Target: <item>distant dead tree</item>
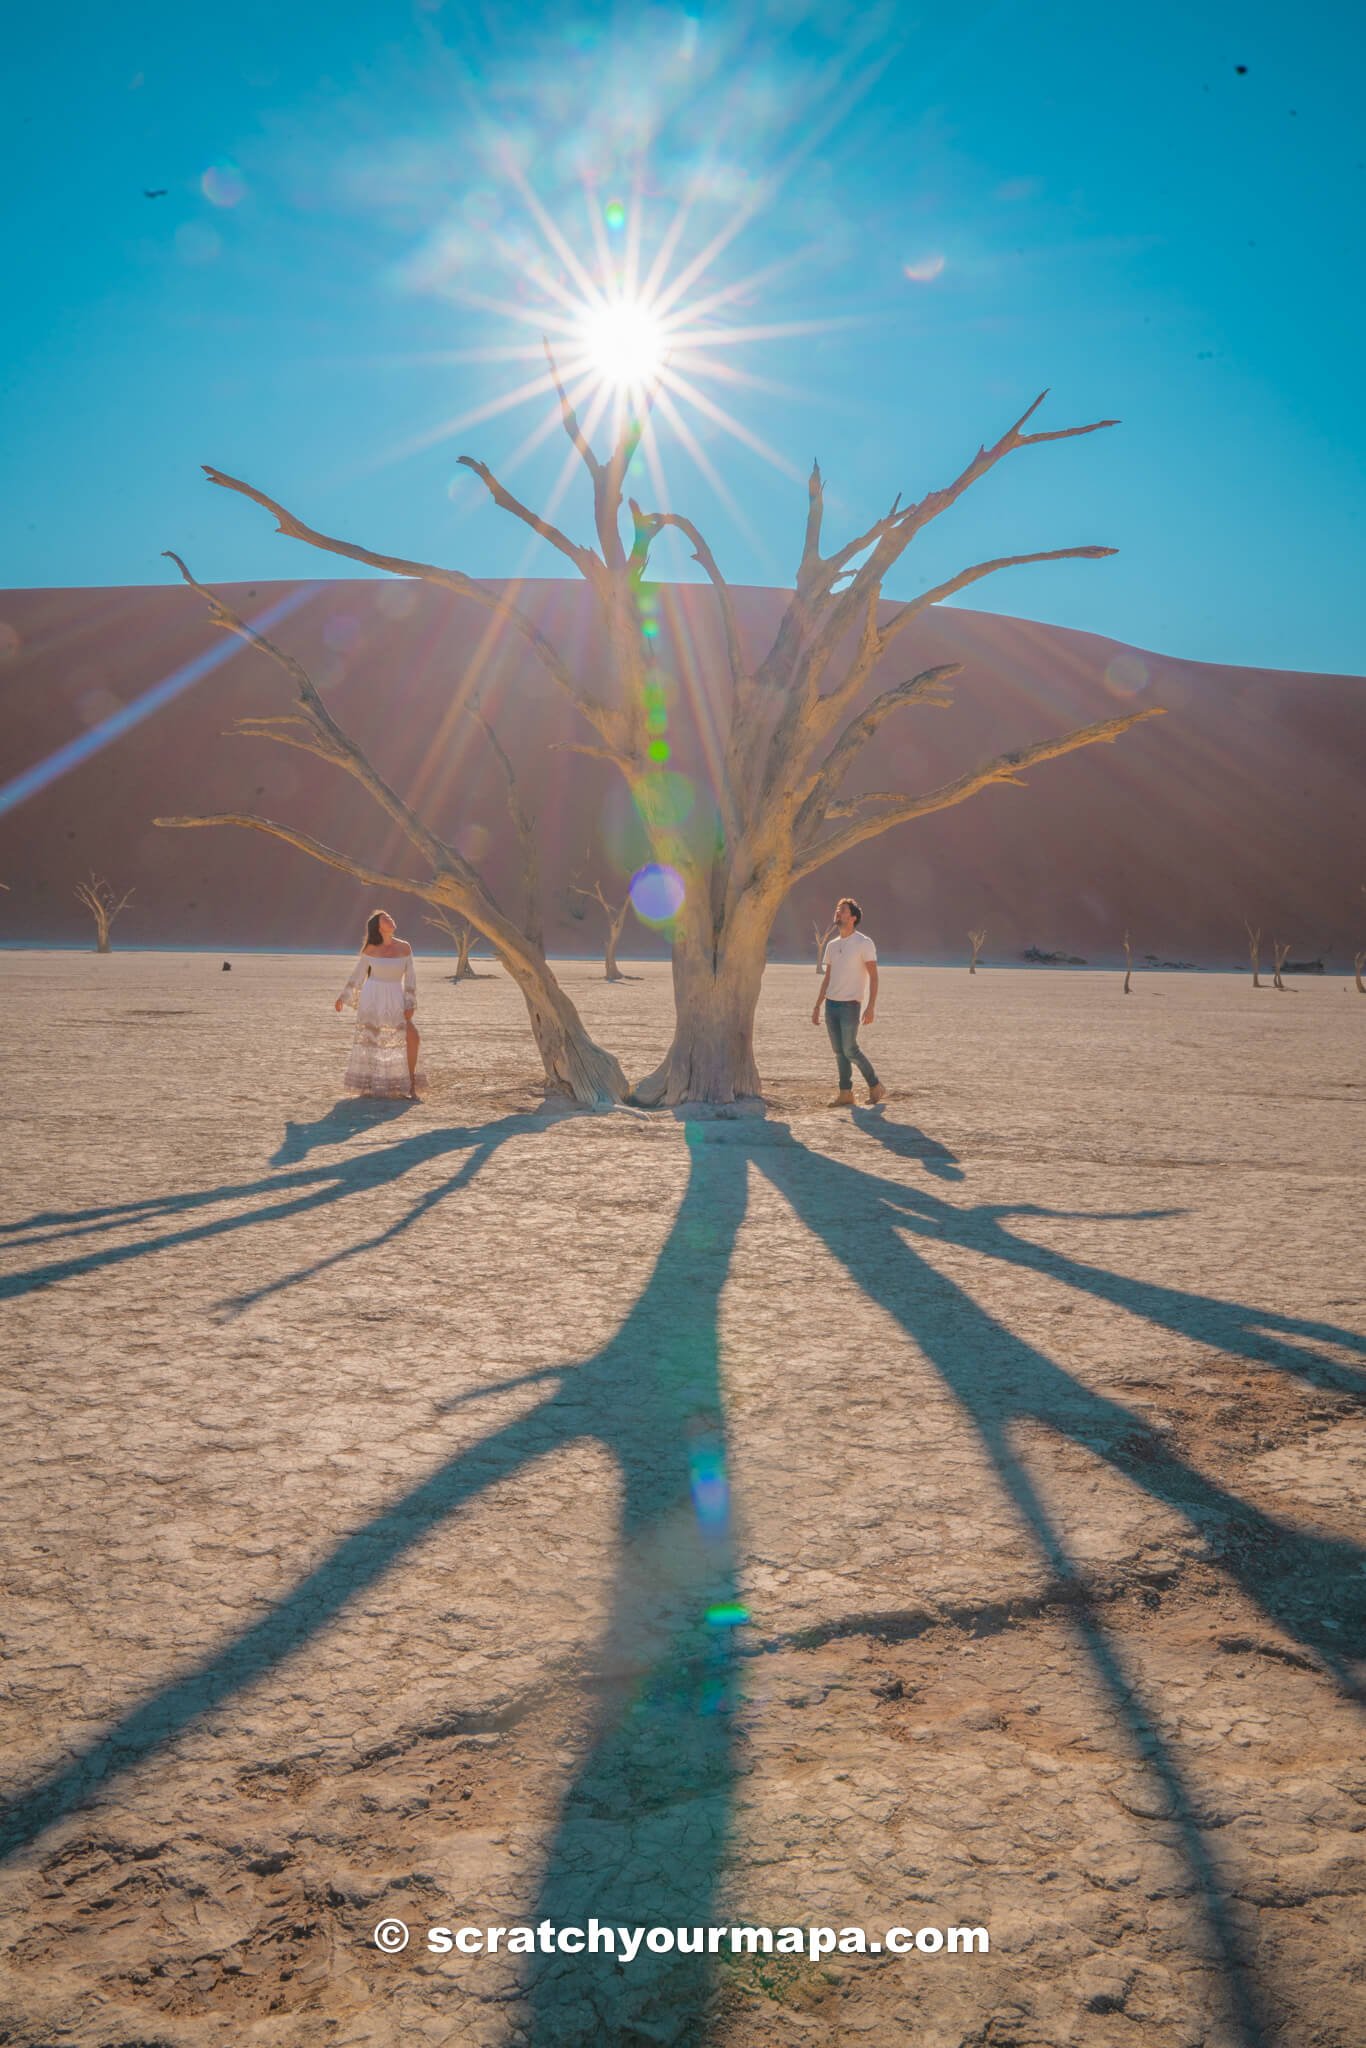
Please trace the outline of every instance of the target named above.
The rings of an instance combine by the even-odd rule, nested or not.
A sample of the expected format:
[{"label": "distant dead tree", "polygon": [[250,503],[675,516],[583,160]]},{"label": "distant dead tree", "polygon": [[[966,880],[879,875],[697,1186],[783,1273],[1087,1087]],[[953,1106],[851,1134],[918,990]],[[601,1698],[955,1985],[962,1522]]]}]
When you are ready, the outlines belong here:
[{"label": "distant dead tree", "polygon": [[595,880],[591,889],[570,883],[570,893],[594,900],[599,904],[607,920],[607,928],[604,955],[605,977],[610,983],[626,979],[617,965],[617,948],[632,905],[629,889],[619,905],[614,905],[605,894],[600,881]]},{"label": "distant dead tree", "polygon": [[1261,928],[1255,928],[1245,919],[1245,928],[1248,934],[1250,958],[1252,969],[1252,984],[1255,989],[1261,988],[1259,976]]},{"label": "distant dead tree", "polygon": [[[209,480],[263,506],[286,536],[392,574],[421,578],[480,603],[519,637],[592,735],[573,749],[610,762],[625,781],[645,829],[654,864],[666,871],[678,905],[670,924],[676,1029],[665,1059],[633,1091],[639,1104],[723,1103],[762,1092],[752,1037],[771,928],[792,886],[873,836],[966,800],[994,785],[1019,785],[1027,770],[1093,744],[1112,741],[1161,709],[1155,706],[1011,749],[929,791],[844,792],[849,777],[886,720],[908,708],[944,704],[958,662],[923,669],[865,701],[866,686],[901,634],[937,604],[994,573],[1025,564],[1104,557],[1115,550],[1092,545],[1015,554],[972,565],[905,602],[884,601],[883,587],[914,538],[998,464],[1021,450],[1098,431],[1114,421],[1027,432],[1045,392],[992,444],[980,446],[951,482],[904,506],[900,497],[865,530],[822,553],[823,481],[818,463],[810,473],[804,537],[794,582],[768,650],[755,660],[746,646],[731,588],[695,522],[675,510],[646,510],[625,495],[625,479],[642,439],[650,406],[621,402],[605,459],[594,450],[547,347],[549,381],[559,400],[561,423],[591,482],[595,546],[581,543],[516,497],[480,459],[460,455],[494,501],[570,562],[590,592],[604,638],[592,688],[513,600],[449,568],[397,557],[319,532],[255,487],[208,467]],[[657,683],[656,621],[642,601],[652,547],[666,528],[684,536],[715,594],[722,639],[716,762],[707,801],[679,810],[672,778],[659,761],[646,703]],[[432,867],[432,880],[400,886],[468,913],[523,985],[548,1070],[598,1097],[625,1092],[616,1063],[590,1042],[543,956],[498,908],[472,866],[441,845],[316,705],[306,704],[307,745],[359,777]],[[348,872],[362,872],[353,861],[258,819],[230,820],[279,835]]]},{"label": "distant dead tree", "polygon": [[[509,808],[521,842],[525,899],[521,921],[503,910],[476,865],[440,839],[391,787],[331,713],[302,664],[251,626],[193,576],[179,556],[168,550],[184,581],[205,600],[213,623],[270,657],[293,682],[297,708],[291,715],[238,718],[231,730],[238,736],[266,739],[313,753],[358,781],[419,856],[429,873],[423,878],[384,872],[289,827],[249,814],[158,818],[157,825],[182,828],[228,825],[264,832],[376,888],[409,895],[468,920],[487,938],[522,993],[549,1090],[586,1103],[623,1099],[627,1080],[615,1058],[593,1041],[546,960],[541,932],[534,841],[506,754],[477,708],[472,712],[491,741],[506,784]],[[538,630],[494,593],[449,571],[441,580],[469,590],[483,605],[539,644]],[[378,563],[400,573],[420,573],[410,565],[385,558]],[[280,509],[281,530],[308,536]]]},{"label": "distant dead tree", "polygon": [[1291,949],[1290,944],[1273,941],[1274,970],[1273,975],[1273,987],[1284,992],[1285,986],[1282,976],[1282,971]]},{"label": "distant dead tree", "polygon": [[1123,937],[1123,947],[1126,963],[1126,969],[1123,986],[1123,992],[1126,996],[1131,993],[1131,978],[1133,963],[1129,931],[1125,930]]},{"label": "distant dead tree", "polygon": [[106,880],[97,876],[92,869],[89,881],[77,884],[73,893],[94,918],[97,938],[97,953],[104,954],[111,953],[110,932],[113,923],[128,903],[135,892],[131,889],[120,898],[116,898],[113,888]]},{"label": "distant dead tree", "polygon": [[424,917],[424,922],[444,935],[457,947],[456,969],[454,978],[457,982],[475,977],[475,970],[470,963],[470,954],[480,935],[468,920],[459,919],[444,911],[438,911],[437,915]]},{"label": "distant dead tree", "polygon": [[1357,952],[1354,956],[1354,978],[1357,992],[1366,995],[1366,985],[1363,981],[1363,971],[1366,967],[1366,950]]},{"label": "distant dead tree", "polygon": [[815,954],[815,966],[818,973],[823,973],[825,945],[835,933],[838,927],[832,924],[823,929],[813,920],[812,932]]},{"label": "distant dead tree", "polygon": [[968,935],[971,947],[971,953],[969,967],[969,974],[975,974],[977,965],[985,940],[986,934],[984,929],[969,930]]}]

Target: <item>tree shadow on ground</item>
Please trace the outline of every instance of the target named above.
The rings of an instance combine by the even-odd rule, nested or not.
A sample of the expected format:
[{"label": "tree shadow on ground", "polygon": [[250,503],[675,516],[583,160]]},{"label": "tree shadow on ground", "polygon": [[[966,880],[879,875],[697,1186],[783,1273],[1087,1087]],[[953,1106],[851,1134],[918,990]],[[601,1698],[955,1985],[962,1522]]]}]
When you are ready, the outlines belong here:
[{"label": "tree shadow on ground", "polygon": [[[1035,1424],[1080,1443],[1195,1530],[1212,1561],[1323,1669],[1345,1684],[1350,1603],[1362,1585],[1360,1548],[1277,1521],[1186,1463],[1140,1414],[1089,1388],[996,1319],[913,1248],[918,1235],[1055,1278],[1156,1325],[1325,1386],[1356,1384],[1327,1349],[1366,1349],[1360,1336],[1333,1326],[1127,1278],[1029,1243],[1006,1228],[1010,1217],[1066,1215],[1032,1206],[968,1205],[805,1148],[783,1124],[688,1121],[689,1182],[654,1270],[618,1333],[595,1355],[453,1399],[544,1381],[552,1390],[531,1410],[457,1453],[366,1525],[350,1533],[261,1620],[132,1708],[108,1733],[14,1802],[0,1826],[0,1844],[14,1850],[299,1650],[435,1528],[491,1486],[566,1445],[591,1439],[616,1463],[622,1486],[620,1562],[606,1633],[584,1683],[594,1710],[587,1754],[561,1806],[534,1911],[558,1925],[705,1926],[713,1916],[729,1840],[734,1761],[731,1722],[745,1617],[738,1603],[718,1357],[719,1302],[755,1167],[941,1375],[1033,1538],[1041,1563],[1177,1834],[1201,1921],[1191,1934],[1220,1960],[1236,2035],[1249,2048],[1268,2038],[1258,1991],[1205,1830],[1155,1709],[1141,1697],[1090,1585],[1020,1461],[1014,1432]],[[347,1161],[230,1188],[29,1221],[30,1242],[181,1214],[235,1196],[274,1196],[249,1212],[65,1260],[16,1276],[10,1292],[302,1212],[382,1184],[451,1151],[465,1154],[461,1168],[388,1229],[404,1228],[455,1189],[507,1137],[545,1128],[544,1119],[510,1117],[481,1128],[425,1132]],[[539,2048],[617,2037],[695,2044],[706,2037],[713,1964],[706,1956],[641,1952],[628,1971],[588,1955],[538,1956],[525,1972],[531,2040]],[[873,1116],[858,1119],[861,1135],[944,1182],[964,1178],[954,1155],[923,1134]],[[274,1282],[287,1287],[334,1261]]]}]

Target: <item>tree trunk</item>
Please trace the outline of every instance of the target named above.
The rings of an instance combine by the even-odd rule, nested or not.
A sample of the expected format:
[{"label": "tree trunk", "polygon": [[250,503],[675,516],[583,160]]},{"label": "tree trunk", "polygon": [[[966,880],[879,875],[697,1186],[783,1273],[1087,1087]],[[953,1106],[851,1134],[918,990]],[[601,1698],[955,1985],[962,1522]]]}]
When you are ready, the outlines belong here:
[{"label": "tree trunk", "polygon": [[767,938],[777,906],[766,918],[745,918],[743,931],[725,933],[714,954],[681,936],[674,949],[673,970],[676,1022],[673,1042],[664,1063],[634,1089],[634,1100],[644,1105],[675,1105],[689,1100],[716,1105],[761,1097],[761,1084],[753,1049],[753,1025],[765,966]]},{"label": "tree trunk", "polygon": [[470,978],[475,978],[475,971],[470,963],[471,944],[475,935],[472,927],[467,924],[459,929],[457,940],[458,950],[455,977],[456,982]]},{"label": "tree trunk", "polygon": [[625,978],[618,966],[617,949],[629,909],[629,896],[619,915],[609,918],[608,931],[605,946],[605,977],[611,983]]},{"label": "tree trunk", "polygon": [[108,954],[112,952],[109,930],[107,926],[97,929],[97,954]]},{"label": "tree trunk", "polygon": [[557,983],[545,962],[528,953],[518,956],[502,950],[501,960],[523,995],[533,1035],[543,1063],[548,1094],[563,1094],[586,1105],[621,1101],[628,1094],[625,1076],[615,1057],[592,1041],[574,1006]]}]

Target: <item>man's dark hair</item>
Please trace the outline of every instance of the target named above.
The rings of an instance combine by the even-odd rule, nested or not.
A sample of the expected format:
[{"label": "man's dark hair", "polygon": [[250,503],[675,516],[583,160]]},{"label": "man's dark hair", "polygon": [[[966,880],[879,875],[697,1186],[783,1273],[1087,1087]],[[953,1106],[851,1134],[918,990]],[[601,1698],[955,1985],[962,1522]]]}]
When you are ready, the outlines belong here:
[{"label": "man's dark hair", "polygon": [[860,905],[853,899],[849,897],[840,899],[841,903],[847,905],[856,927],[861,924],[862,911]]}]

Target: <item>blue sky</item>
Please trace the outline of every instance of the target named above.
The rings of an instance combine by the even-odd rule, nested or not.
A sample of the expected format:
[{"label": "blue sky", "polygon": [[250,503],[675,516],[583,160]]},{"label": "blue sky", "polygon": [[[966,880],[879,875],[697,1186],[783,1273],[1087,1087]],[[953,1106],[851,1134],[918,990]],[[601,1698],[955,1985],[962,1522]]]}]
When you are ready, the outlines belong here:
[{"label": "blue sky", "polygon": [[[975,588],[965,601],[1205,660],[1360,672],[1366,665],[1363,497],[1362,14],[1344,5],[966,5],[561,7],[253,0],[227,8],[81,2],[72,10],[26,8],[10,26],[0,169],[7,214],[0,417],[6,476],[0,584],[160,583],[171,546],[207,581],[332,575],[342,566],[276,537],[265,514],[201,481],[201,461],[249,478],[322,528],[487,575],[557,575],[565,565],[490,504],[456,455],[480,455],[534,503],[557,487],[565,450],[557,435],[521,454],[545,397],[442,433],[536,374],[536,364],[480,356],[535,341],[545,288],[573,270],[547,243],[532,202],[591,266],[596,231],[618,266],[637,231],[645,263],[688,202],[669,277],[717,244],[690,297],[739,288],[710,325],[773,332],[711,348],[705,394],[736,420],[744,439],[680,396],[681,428],[655,416],[669,504],[700,521],[732,581],[782,584],[796,565],[809,460],[822,459],[832,539],[947,478],[1048,385],[1043,427],[1118,415],[1118,429],[1012,457],[907,554],[889,593],[907,594],[978,558],[1090,542],[1119,547],[1116,560],[1013,570]],[[587,538],[587,498],[575,480],[560,517]],[[659,573],[697,573],[667,542]]]}]

